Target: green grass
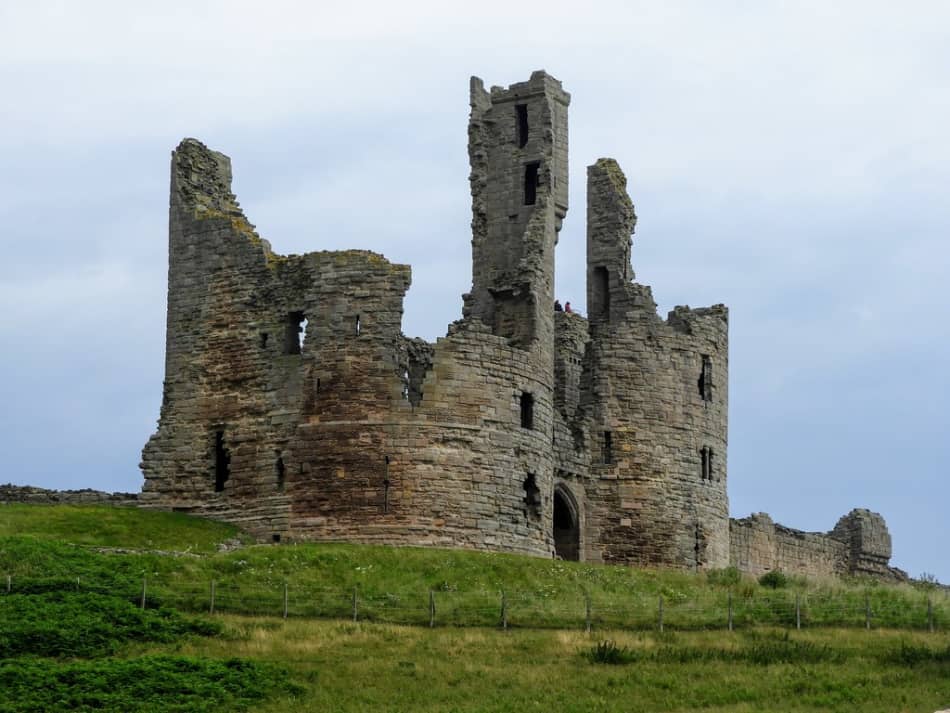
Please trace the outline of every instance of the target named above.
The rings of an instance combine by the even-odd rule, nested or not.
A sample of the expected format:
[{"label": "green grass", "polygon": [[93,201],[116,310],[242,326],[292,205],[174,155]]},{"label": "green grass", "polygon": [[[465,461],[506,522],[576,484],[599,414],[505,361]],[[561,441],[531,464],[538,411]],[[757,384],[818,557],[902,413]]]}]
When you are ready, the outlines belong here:
[{"label": "green grass", "polygon": [[[741,713],[752,711],[933,711],[950,706],[950,607],[944,591],[857,581],[809,581],[792,577],[774,590],[730,570],[702,575],[563,562],[489,553],[329,544],[254,546],[219,554],[215,544],[236,534],[232,528],[174,514],[96,507],[0,506],[0,576],[11,575],[12,593],[0,582],[0,713],[63,711],[446,711],[693,711]],[[178,613],[208,609],[211,581],[215,581],[217,614],[212,618]],[[933,598],[937,633],[924,632],[927,597]],[[436,628],[367,621],[429,624],[429,591],[436,601]],[[802,602],[803,631],[793,630],[795,597]],[[511,629],[498,629],[503,589]],[[351,616],[353,591],[358,594],[359,624],[338,620]],[[874,612],[872,632],[863,629],[866,597]],[[729,598],[738,630],[724,631]],[[665,632],[657,632],[658,601],[663,597]],[[154,550],[189,551],[199,556],[164,556]],[[47,520],[57,521],[58,540],[43,529]],[[127,553],[101,552],[99,547],[137,549]],[[267,613],[267,618],[235,615],[234,611]],[[282,620],[286,584],[290,619]],[[592,633],[584,633],[589,602]],[[144,579],[147,608],[140,607]]]},{"label": "green grass", "polygon": [[[351,618],[355,591],[359,619],[428,625],[430,590],[435,601],[437,624],[491,626],[501,621],[502,590],[510,626],[576,628],[586,626],[588,600],[593,628],[651,629],[657,626],[659,601],[662,597],[664,625],[671,629],[725,628],[731,599],[734,625],[739,628],[760,625],[796,626],[795,603],[799,600],[802,626],[864,626],[866,601],[871,603],[872,626],[923,629],[928,625],[927,600],[932,599],[934,623],[938,629],[950,628],[950,600],[944,590],[922,590],[909,585],[887,586],[873,581],[809,580],[789,576],[780,588],[765,586],[732,570],[702,574],[567,562],[496,553],[324,543],[249,546],[230,553],[215,553],[215,543],[236,533],[233,528],[177,514],[108,507],[5,506],[0,513],[15,513],[18,527],[6,522],[0,531],[41,532],[46,521],[58,522],[58,532],[82,534],[64,539],[82,541],[82,546],[30,535],[0,538],[0,576],[11,574],[14,591],[33,582],[79,582],[79,588],[116,592],[129,599],[140,594],[145,579],[150,605],[165,604],[192,611],[209,610],[211,581],[215,582],[217,611],[250,614],[283,614],[285,584],[288,589],[289,616]],[[98,552],[89,547],[160,541],[163,549],[204,553],[200,556],[169,557],[151,552],[120,554]]]},{"label": "green grass", "polygon": [[[830,711],[873,713],[932,712],[950,705],[950,663],[943,657],[950,640],[946,634],[827,629],[797,633],[767,628],[740,632],[687,632],[667,633],[612,631],[588,635],[581,631],[427,628],[387,625],[243,618],[222,616],[229,634],[223,639],[198,640],[185,645],[182,653],[215,656],[227,651],[244,658],[286,665],[303,691],[274,698],[253,708],[260,713],[327,711],[498,712],[548,711],[583,712],[705,711],[739,713],[755,711],[797,712]],[[589,650],[606,636],[633,655],[629,662],[607,665],[590,661]],[[917,652],[902,658],[901,649]]]},{"label": "green grass", "polygon": [[0,536],[23,536],[95,546],[208,553],[215,551],[218,544],[239,534],[239,530],[233,526],[183,514],[143,510],[127,507],[63,505],[2,504],[0,508]]}]

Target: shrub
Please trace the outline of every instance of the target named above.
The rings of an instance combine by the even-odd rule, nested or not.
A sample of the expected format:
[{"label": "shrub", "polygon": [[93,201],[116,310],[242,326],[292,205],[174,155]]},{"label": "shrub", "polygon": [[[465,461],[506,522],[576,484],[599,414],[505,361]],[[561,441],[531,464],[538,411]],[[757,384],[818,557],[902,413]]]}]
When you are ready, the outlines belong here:
[{"label": "shrub", "polygon": [[788,586],[788,577],[780,570],[772,570],[762,575],[758,580],[759,584],[764,587],[775,589],[784,588]]},{"label": "shrub", "polygon": [[288,681],[284,670],[271,665],[237,659],[213,660],[176,656],[148,656],[135,659],[81,661],[64,663],[28,659],[0,661],[0,688],[4,693],[0,708],[5,713],[63,713],[75,711],[107,711],[127,713],[203,713],[224,710],[246,710],[248,705],[279,693],[298,693],[301,689]]},{"label": "shrub", "polygon": [[614,641],[606,640],[598,643],[590,649],[587,655],[588,659],[593,663],[599,663],[615,665],[629,663],[633,661],[635,657],[632,654],[626,647],[619,647]]},{"label": "shrub", "polygon": [[114,652],[127,641],[154,641],[169,642],[188,634],[211,635],[220,632],[220,624],[189,618],[167,609],[143,610],[122,598],[90,592],[62,591],[47,591],[36,594],[13,594],[5,596],[0,611],[0,658],[28,655],[51,657],[86,657],[104,655]]}]

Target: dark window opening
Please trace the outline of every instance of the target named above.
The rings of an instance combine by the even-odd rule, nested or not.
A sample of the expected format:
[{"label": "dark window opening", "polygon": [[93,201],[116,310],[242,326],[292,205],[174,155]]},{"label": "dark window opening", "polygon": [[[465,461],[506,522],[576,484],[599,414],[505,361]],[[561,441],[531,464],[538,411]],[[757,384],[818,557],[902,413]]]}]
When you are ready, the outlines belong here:
[{"label": "dark window opening", "polygon": [[275,466],[276,474],[276,483],[278,492],[284,492],[285,486],[285,465],[282,456],[278,452],[278,455]]},{"label": "dark window opening", "polygon": [[273,533],[272,538],[273,543],[280,543],[281,541],[281,535],[278,533]]},{"label": "dark window opening", "polygon": [[527,145],[528,139],[528,120],[527,105],[516,105],[517,132],[518,146],[523,148]]},{"label": "dark window opening", "polygon": [[225,448],[224,441],[224,432],[220,430],[215,432],[215,482],[214,486],[215,492],[222,492],[224,489],[224,485],[230,476],[230,452]]},{"label": "dark window opening", "polygon": [[602,459],[601,457],[602,464],[609,465],[613,463],[612,446],[612,432],[608,431],[603,431],[602,455]]},{"label": "dark window opening", "polygon": [[305,315],[301,312],[289,312],[285,319],[284,354],[301,354],[304,341],[307,321]]},{"label": "dark window opening", "polygon": [[711,357],[703,354],[702,359],[701,373],[698,382],[699,392],[704,402],[708,402],[712,401],[712,366]]},{"label": "dark window opening", "polygon": [[539,183],[539,174],[540,162],[532,162],[525,165],[524,178],[524,205],[535,205],[537,196],[537,190]]},{"label": "dark window opening", "polygon": [[701,450],[701,476],[703,480],[708,480],[710,481],[714,479],[714,456],[713,449],[705,445]]},{"label": "dark window opening", "polygon": [[361,332],[361,319],[358,313],[355,318],[355,336],[359,336]]},{"label": "dark window opening", "polygon": [[525,494],[523,499],[526,517],[536,520],[540,518],[542,502],[541,497],[540,490],[536,482],[535,474],[529,473],[523,482],[523,487]]},{"label": "dark window opening", "polygon": [[383,513],[389,513],[389,499],[391,482],[389,476],[390,457],[387,455],[385,458],[385,474],[383,482],[384,488],[384,494]]},{"label": "dark window opening", "polygon": [[696,567],[698,568],[704,564],[705,542],[701,526],[697,523],[695,526],[695,537],[694,554]]},{"label": "dark window opening", "polygon": [[260,334],[260,347],[263,349],[267,347],[269,337],[269,333],[264,332]]},{"label": "dark window opening", "polygon": [[606,267],[601,266],[594,268],[592,276],[593,283],[592,288],[593,303],[590,312],[591,316],[607,320],[609,321],[610,313],[609,275]]},{"label": "dark window opening", "polygon": [[521,422],[522,428],[529,429],[533,429],[534,407],[534,399],[532,394],[528,392],[523,392],[520,400]]}]

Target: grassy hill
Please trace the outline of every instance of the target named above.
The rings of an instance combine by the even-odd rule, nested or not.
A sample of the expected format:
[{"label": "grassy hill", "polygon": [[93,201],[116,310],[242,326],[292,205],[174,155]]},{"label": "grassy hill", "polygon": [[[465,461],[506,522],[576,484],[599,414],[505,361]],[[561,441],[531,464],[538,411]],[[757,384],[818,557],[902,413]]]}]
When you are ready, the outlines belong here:
[{"label": "grassy hill", "polygon": [[[217,552],[218,544],[242,538],[235,528],[183,515],[104,506],[0,506],[0,586],[9,574],[12,592],[0,594],[0,689],[16,690],[17,696],[0,696],[0,713],[64,710],[290,710],[521,711],[525,709],[656,711],[849,710],[930,712],[950,705],[950,606],[943,589],[854,581],[793,579],[774,589],[730,570],[699,575],[449,550],[325,544],[248,545],[231,552]],[[872,607],[872,632],[864,629],[867,603]],[[929,600],[937,633],[927,631]],[[736,631],[726,631],[730,600]],[[207,616],[214,581],[215,615]],[[657,631],[661,598],[665,631]],[[804,629],[796,630],[796,600]],[[351,623],[355,596],[359,623]],[[144,583],[147,607],[140,609]],[[434,630],[428,627],[435,603]]]}]

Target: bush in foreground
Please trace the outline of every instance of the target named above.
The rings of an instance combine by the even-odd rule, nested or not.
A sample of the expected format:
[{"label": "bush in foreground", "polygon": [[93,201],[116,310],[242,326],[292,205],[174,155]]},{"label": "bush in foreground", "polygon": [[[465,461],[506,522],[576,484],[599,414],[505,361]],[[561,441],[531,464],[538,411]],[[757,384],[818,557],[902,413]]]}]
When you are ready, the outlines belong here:
[{"label": "bush in foreground", "polygon": [[58,664],[36,660],[0,661],[0,690],[5,691],[0,706],[0,713],[120,712],[125,713],[208,713],[221,710],[242,711],[250,704],[280,692],[297,691],[296,687],[288,683],[286,674],[277,667],[239,659],[213,660],[173,656],[149,656],[130,660],[103,660]]}]

